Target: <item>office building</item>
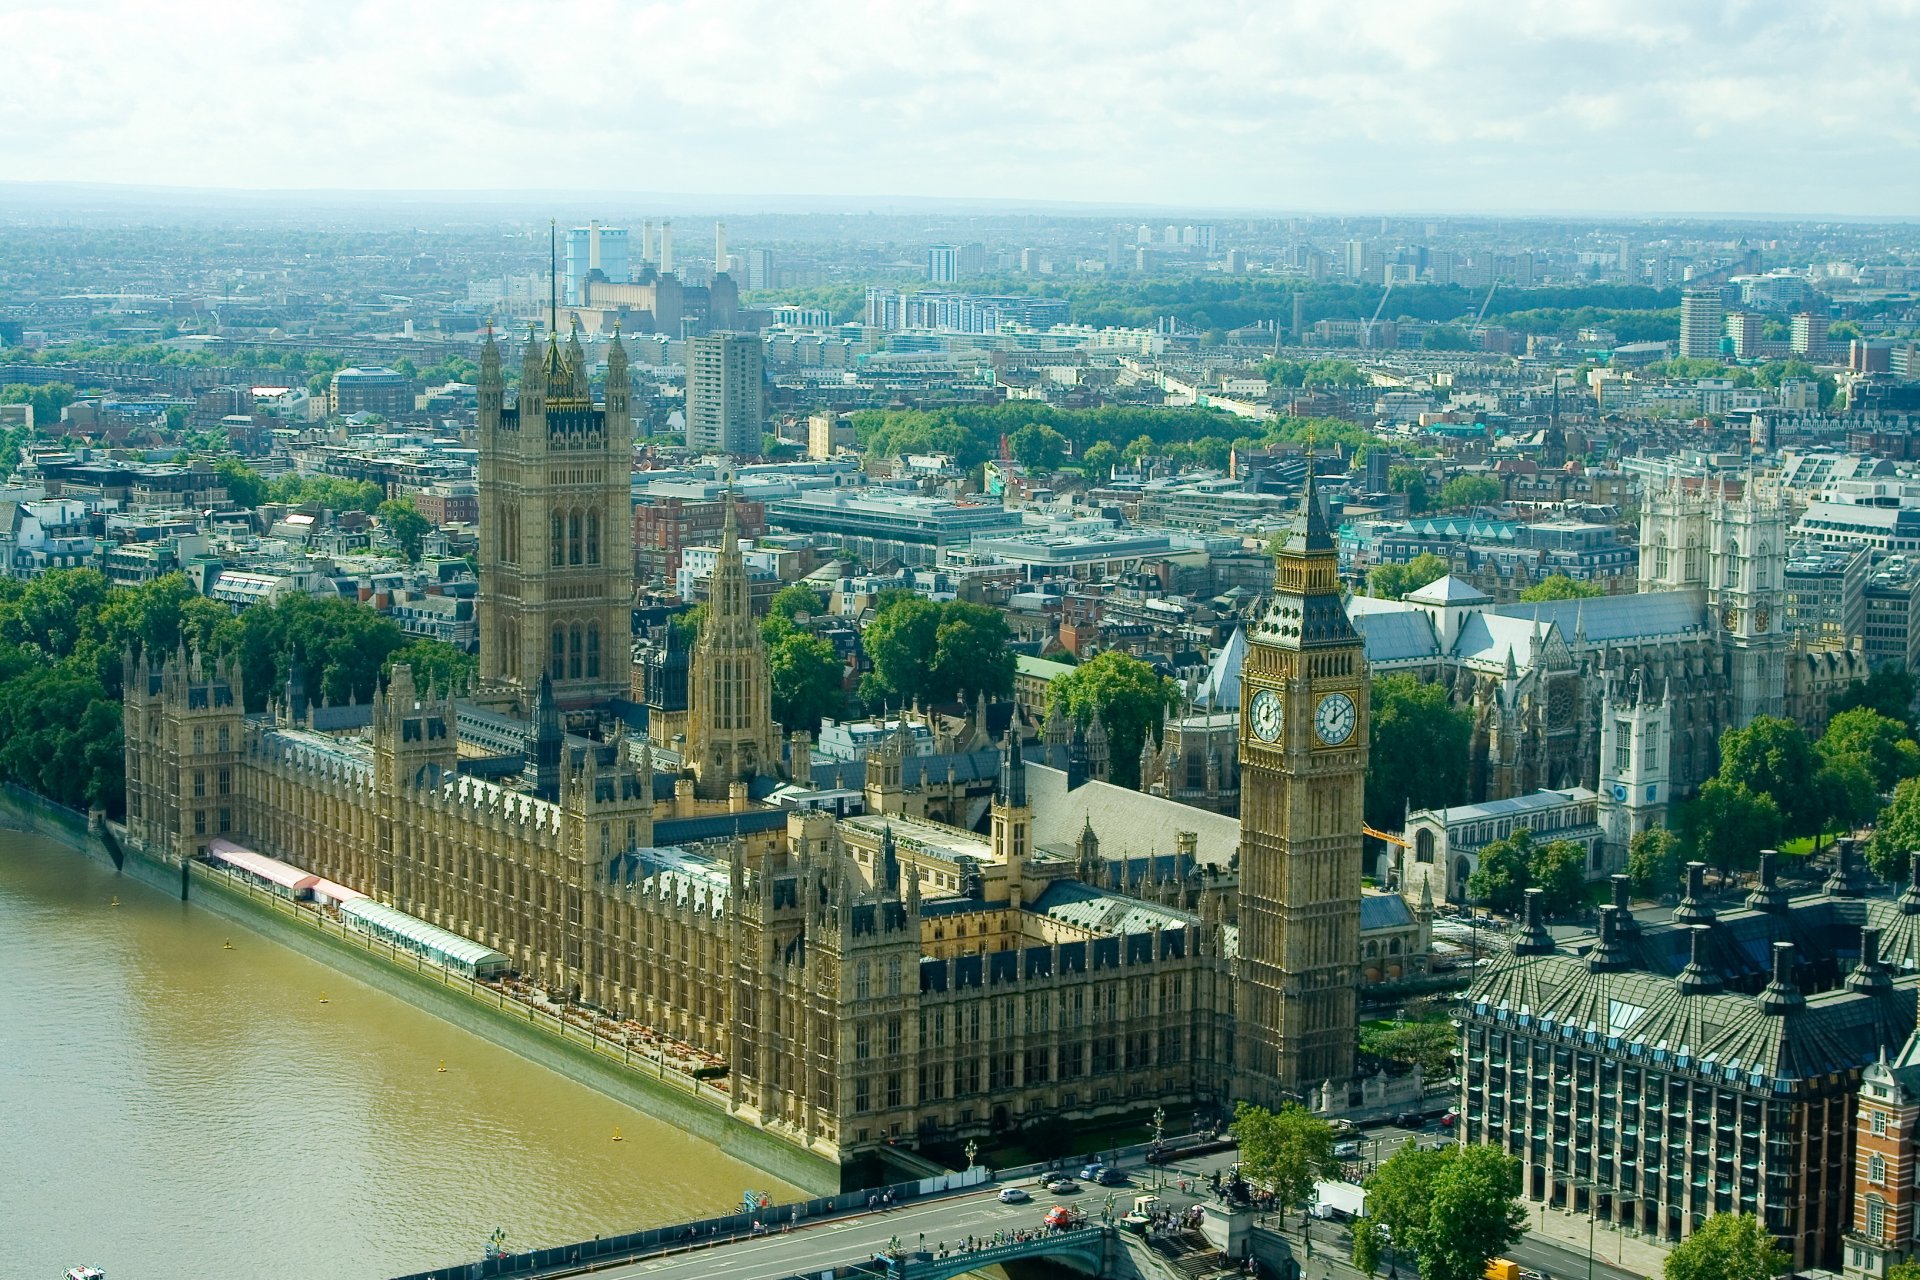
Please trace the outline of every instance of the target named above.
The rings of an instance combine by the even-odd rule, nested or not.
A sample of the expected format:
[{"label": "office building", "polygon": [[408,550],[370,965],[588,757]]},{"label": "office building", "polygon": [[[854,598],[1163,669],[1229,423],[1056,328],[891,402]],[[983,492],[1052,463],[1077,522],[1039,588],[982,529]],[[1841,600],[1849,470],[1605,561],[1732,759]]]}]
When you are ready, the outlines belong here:
[{"label": "office building", "polygon": [[768,290],[777,287],[773,251],[766,249],[750,249],[745,254],[745,288],[750,291]]},{"label": "office building", "polygon": [[764,349],[759,337],[753,335],[726,333],[692,338],[687,341],[686,436],[688,447],[737,456],[758,456],[763,448],[762,434],[766,416]]},{"label": "office building", "polygon": [[954,245],[930,246],[927,252],[927,279],[933,284],[953,284],[959,277],[959,247]]},{"label": "office building", "polygon": [[413,413],[416,403],[413,379],[390,368],[353,366],[337,370],[328,384],[328,413],[336,415],[371,413],[389,417],[407,416]]}]

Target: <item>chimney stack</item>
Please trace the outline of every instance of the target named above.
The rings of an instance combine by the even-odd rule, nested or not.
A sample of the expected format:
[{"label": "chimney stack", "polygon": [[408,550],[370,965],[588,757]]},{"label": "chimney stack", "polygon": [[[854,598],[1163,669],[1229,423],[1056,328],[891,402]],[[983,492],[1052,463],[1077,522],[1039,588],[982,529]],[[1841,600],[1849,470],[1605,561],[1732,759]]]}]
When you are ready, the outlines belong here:
[{"label": "chimney stack", "polygon": [[659,272],[664,275],[672,273],[674,268],[672,237],[672,225],[670,220],[662,220],[660,234],[660,253]]},{"label": "chimney stack", "polygon": [[1772,1016],[1785,1016],[1805,1007],[1805,998],[1794,980],[1796,957],[1794,944],[1790,942],[1775,942],[1772,946],[1772,980],[1757,998],[1763,1013]]},{"label": "chimney stack", "polygon": [[715,221],[715,261],[714,270],[715,274],[725,273],[728,269],[728,258],[726,228],[724,221]]},{"label": "chimney stack", "polygon": [[1777,914],[1786,912],[1788,904],[1788,894],[1777,885],[1778,851],[1771,849],[1763,849],[1760,855],[1757,884],[1746,899],[1746,905],[1753,910]]},{"label": "chimney stack", "polygon": [[1707,925],[1714,922],[1716,913],[1704,903],[1704,881],[1705,863],[1691,860],[1686,867],[1686,895],[1673,913],[1673,921],[1683,925]]},{"label": "chimney stack", "polygon": [[1684,994],[1710,994],[1721,990],[1720,974],[1708,963],[1707,945],[1711,930],[1703,926],[1692,926],[1687,929],[1690,942],[1690,961],[1675,979],[1677,987]]},{"label": "chimney stack", "polygon": [[1551,935],[1545,925],[1543,905],[1544,893],[1539,889],[1528,889],[1525,896],[1524,927],[1521,935],[1515,942],[1512,949],[1515,955],[1535,955],[1552,953],[1555,949]]}]

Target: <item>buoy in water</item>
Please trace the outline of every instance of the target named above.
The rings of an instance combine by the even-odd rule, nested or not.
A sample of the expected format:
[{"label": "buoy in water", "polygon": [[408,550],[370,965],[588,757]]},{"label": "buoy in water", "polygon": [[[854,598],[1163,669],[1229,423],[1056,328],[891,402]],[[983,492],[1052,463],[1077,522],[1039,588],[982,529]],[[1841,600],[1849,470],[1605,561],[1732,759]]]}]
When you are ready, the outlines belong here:
[{"label": "buoy in water", "polygon": [[223,950],[233,950],[235,949],[229,938],[223,942]]},{"label": "buoy in water", "polygon": [[612,1137],[612,1141],[617,1143],[624,1141],[620,1128],[616,1125]]},{"label": "buoy in water", "polygon": [[111,898],[109,906],[118,908],[121,905],[117,895]]},{"label": "buoy in water", "polygon": [[447,1070],[444,1060],[440,1060],[437,1070],[438,1073],[445,1073]]},{"label": "buoy in water", "polygon": [[329,1000],[326,994],[322,992],[319,997],[319,1003],[328,1003]]}]

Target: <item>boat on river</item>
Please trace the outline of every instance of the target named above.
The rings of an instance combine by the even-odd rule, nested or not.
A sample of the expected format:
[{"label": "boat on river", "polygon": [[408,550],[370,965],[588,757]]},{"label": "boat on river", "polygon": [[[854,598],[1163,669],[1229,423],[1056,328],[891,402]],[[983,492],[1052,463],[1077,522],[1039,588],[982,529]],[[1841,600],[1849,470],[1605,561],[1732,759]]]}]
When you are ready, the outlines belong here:
[{"label": "boat on river", "polygon": [[107,1280],[106,1273],[98,1268],[83,1265],[68,1269],[65,1274],[65,1280]]}]

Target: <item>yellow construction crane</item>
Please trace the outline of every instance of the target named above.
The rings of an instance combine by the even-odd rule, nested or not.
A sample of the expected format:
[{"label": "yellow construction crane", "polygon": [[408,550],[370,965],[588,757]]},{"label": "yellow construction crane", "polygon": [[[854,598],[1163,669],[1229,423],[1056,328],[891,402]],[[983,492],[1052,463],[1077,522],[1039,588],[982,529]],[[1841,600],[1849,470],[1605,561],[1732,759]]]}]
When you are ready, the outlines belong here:
[{"label": "yellow construction crane", "polygon": [[1363,824],[1362,833],[1403,849],[1412,847],[1410,842],[1401,837],[1378,830]]}]

